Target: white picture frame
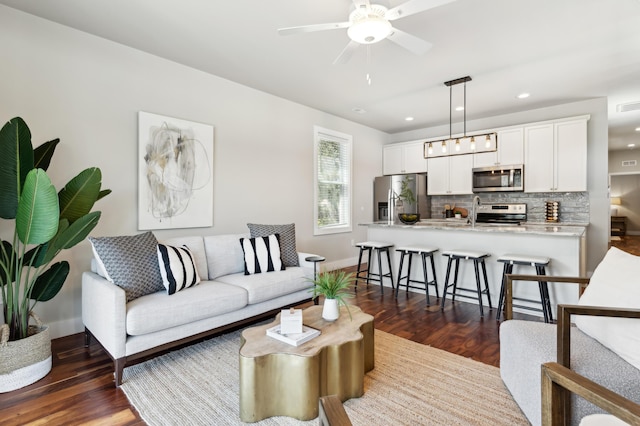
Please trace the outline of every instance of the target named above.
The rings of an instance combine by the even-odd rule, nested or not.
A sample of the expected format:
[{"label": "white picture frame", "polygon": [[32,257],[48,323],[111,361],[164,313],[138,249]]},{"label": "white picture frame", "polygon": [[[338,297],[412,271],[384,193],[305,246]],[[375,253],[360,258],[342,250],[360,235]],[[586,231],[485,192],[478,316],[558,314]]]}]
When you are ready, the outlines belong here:
[{"label": "white picture frame", "polygon": [[213,204],[214,126],[146,112],[138,111],[138,230],[149,230],[206,227],[213,227]]}]

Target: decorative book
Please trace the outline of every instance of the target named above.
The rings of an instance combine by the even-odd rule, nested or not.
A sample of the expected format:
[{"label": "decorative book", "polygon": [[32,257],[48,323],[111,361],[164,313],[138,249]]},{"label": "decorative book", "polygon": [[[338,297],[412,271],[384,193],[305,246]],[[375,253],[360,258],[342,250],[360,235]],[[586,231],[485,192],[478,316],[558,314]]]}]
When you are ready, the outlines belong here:
[{"label": "decorative book", "polygon": [[298,346],[316,337],[321,334],[320,330],[315,329],[304,325],[302,333],[293,333],[285,334],[281,333],[281,325],[277,325],[266,330],[266,335],[278,340],[293,346]]}]

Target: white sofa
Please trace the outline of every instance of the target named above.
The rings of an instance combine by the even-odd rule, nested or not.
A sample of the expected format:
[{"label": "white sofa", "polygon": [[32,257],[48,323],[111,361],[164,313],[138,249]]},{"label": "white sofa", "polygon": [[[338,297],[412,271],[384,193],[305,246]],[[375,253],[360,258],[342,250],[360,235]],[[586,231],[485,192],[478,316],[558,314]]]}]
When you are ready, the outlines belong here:
[{"label": "white sofa", "polygon": [[85,342],[87,346],[92,335],[101,344],[114,361],[116,387],[121,384],[123,370],[127,362],[273,315],[280,309],[295,305],[312,297],[310,279],[313,275],[313,264],[304,260],[312,254],[298,253],[300,266],[286,268],[286,270],[249,275],[244,275],[244,256],[239,240],[249,234],[227,234],[229,235],[183,237],[170,239],[162,242],[173,245],[187,245],[193,254],[195,264],[202,281],[197,285],[171,295],[161,291],[140,297],[127,303],[124,290],[100,275],[94,258],[91,272],[84,272],[82,279],[82,317],[85,328]]}]

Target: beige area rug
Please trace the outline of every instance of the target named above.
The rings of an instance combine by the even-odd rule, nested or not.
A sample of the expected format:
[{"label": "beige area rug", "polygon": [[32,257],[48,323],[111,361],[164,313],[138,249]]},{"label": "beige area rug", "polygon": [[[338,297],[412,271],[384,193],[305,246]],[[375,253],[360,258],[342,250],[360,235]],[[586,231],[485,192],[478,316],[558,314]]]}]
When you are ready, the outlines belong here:
[{"label": "beige area rug", "polygon": [[[529,424],[502,383],[498,368],[375,330],[375,368],[365,376],[365,396],[345,401],[345,408],[354,425],[492,425],[525,425]],[[240,332],[235,332],[182,349],[125,369],[122,388],[132,404],[149,425],[232,425],[243,424],[239,419],[238,353],[240,342]],[[306,422],[284,417],[273,417],[254,424],[259,425],[316,425],[318,419]]]}]

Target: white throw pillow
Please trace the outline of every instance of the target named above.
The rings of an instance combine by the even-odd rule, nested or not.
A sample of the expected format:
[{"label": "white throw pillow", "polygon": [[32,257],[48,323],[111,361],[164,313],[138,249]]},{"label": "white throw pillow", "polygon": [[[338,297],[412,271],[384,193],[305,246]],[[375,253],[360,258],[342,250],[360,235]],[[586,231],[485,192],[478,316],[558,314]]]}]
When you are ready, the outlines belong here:
[{"label": "white throw pillow", "polygon": [[164,286],[167,290],[167,294],[171,295],[182,290],[196,285],[201,281],[191,252],[186,246],[179,247],[162,244],[158,244],[157,251],[159,266]]},{"label": "white throw pillow", "polygon": [[245,267],[245,275],[257,274],[258,273],[285,270],[285,266],[281,259],[279,237],[278,233],[268,236],[252,238],[241,238],[240,243],[244,253]]},{"label": "white throw pillow", "polygon": [[[600,264],[596,268],[588,286],[579,301],[578,305],[640,309],[640,257],[632,255],[612,246]],[[578,328],[598,341],[640,370],[640,319],[587,316],[575,316],[574,320]]]}]

